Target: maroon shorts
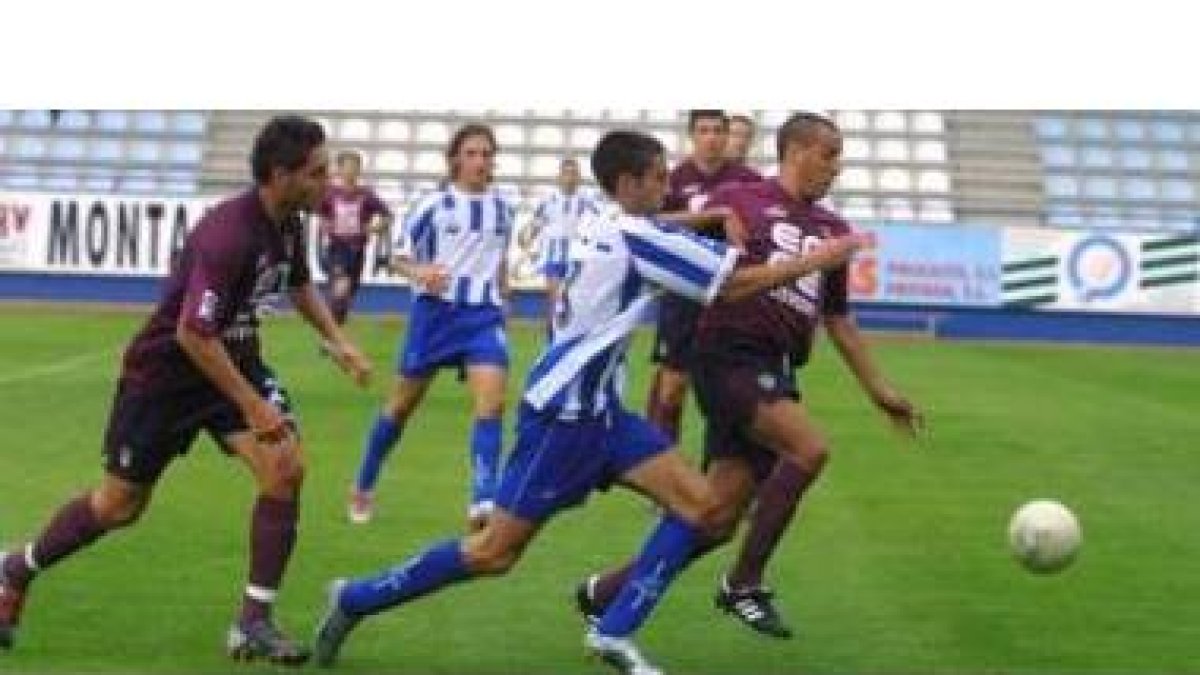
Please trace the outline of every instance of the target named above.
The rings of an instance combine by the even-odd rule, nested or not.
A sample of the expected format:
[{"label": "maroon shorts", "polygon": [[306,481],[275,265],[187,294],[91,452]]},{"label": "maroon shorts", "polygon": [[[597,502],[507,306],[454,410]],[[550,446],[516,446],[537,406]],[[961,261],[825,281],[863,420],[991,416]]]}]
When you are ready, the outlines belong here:
[{"label": "maroon shorts", "polygon": [[[126,480],[140,484],[153,484],[176,456],[186,453],[200,432],[206,430],[217,444],[224,449],[223,437],[250,428],[237,406],[209,384],[183,390],[164,392],[145,389],[123,379],[118,385],[111,410],[103,448],[106,472]],[[242,372],[263,397],[277,407],[295,429],[288,394],[268,367],[261,363],[255,363],[242,368]]]},{"label": "maroon shorts", "polygon": [[657,327],[651,362],[686,373],[691,367],[698,323],[702,310],[702,306],[687,299],[672,295],[665,295],[660,300]]},{"label": "maroon shorts", "polygon": [[726,351],[704,348],[696,353],[691,372],[696,398],[706,421],[703,448],[705,466],[719,458],[739,458],[749,463],[756,479],[760,482],[770,475],[778,458],[775,452],[751,438],[750,428],[758,406],[782,399],[800,400],[791,364],[785,356],[759,353],[748,349],[733,349]]}]

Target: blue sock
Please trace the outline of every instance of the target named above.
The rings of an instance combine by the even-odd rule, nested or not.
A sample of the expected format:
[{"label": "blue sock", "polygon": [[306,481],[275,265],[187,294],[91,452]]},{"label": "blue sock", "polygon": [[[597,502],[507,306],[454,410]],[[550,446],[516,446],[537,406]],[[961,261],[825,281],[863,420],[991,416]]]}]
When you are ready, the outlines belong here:
[{"label": "blue sock", "polygon": [[625,637],[634,633],[648,617],[673,579],[688,563],[700,540],[699,532],[692,526],[675,516],[668,513],[660,522],[645,544],[635,563],[629,580],[605,612],[597,625],[597,633],[611,637]]},{"label": "blue sock", "polygon": [[459,540],[449,540],[434,545],[399,566],[390,569],[374,577],[353,580],[344,589],[340,597],[341,608],[348,613],[358,616],[373,614],[437,591],[445,587],[464,580],[471,576],[465,565]]},{"label": "blue sock", "polygon": [[397,424],[395,420],[386,414],[380,414],[377,418],[367,441],[358,474],[356,485],[358,492],[369,492],[373,490],[377,482],[380,470],[384,461],[400,437],[403,429],[402,425]]},{"label": "blue sock", "polygon": [[472,468],[472,504],[495,500],[500,470],[500,458],[502,446],[502,420],[497,418],[480,418],[475,420],[471,440]]}]

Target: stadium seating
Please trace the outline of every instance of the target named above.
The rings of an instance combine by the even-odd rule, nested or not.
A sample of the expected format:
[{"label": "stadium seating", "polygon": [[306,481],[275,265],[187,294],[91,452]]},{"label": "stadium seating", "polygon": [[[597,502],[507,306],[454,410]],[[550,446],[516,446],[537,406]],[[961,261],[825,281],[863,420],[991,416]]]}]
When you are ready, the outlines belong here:
[{"label": "stadium seating", "polygon": [[[854,220],[1013,225],[1195,227],[1199,203],[1195,167],[1200,166],[1200,114],[1184,112],[1085,112],[826,110],[845,132],[844,171],[830,202]],[[256,130],[275,111],[0,111],[0,189],[188,195],[226,191],[248,181],[246,150]],[[326,127],[335,149],[351,148],[364,153],[366,177],[386,199],[401,209],[444,177],[444,146],[455,128],[468,120],[492,124],[502,149],[497,159],[498,188],[525,209],[552,188],[561,156],[585,156],[604,131],[616,127],[638,128],[658,136],[676,161],[687,152],[686,113],[677,110],[489,110],[345,111],[310,111]],[[774,132],[787,116],[787,111],[750,111],[760,128],[750,161],[767,171],[774,160]]]},{"label": "stadium seating", "polygon": [[23,111],[0,111],[0,150],[5,160],[0,166],[0,186],[6,189],[184,195],[197,193],[209,113],[186,111],[60,111],[27,110]]}]

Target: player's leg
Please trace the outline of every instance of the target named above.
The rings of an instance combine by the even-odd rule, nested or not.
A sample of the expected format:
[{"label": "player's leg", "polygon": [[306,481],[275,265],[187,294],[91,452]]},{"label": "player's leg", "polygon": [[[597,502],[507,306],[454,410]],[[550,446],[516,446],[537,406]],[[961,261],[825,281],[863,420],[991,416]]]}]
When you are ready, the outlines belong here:
[{"label": "player's leg", "polygon": [[559,304],[560,297],[567,274],[567,242],[553,238],[549,240],[549,250],[542,270],[545,278],[546,288],[546,297],[547,337],[552,334],[555,318],[560,309]]},{"label": "player's leg", "polygon": [[683,305],[681,299],[665,298],[660,311],[652,360],[657,366],[652,378],[651,388],[647,400],[647,418],[665,433],[673,443],[678,443],[689,384],[688,370],[692,360],[698,311],[691,304]]},{"label": "player's leg", "polygon": [[[756,484],[751,466],[740,457],[732,454],[718,457],[707,466],[705,475],[709,487],[718,505],[718,512],[715,517],[716,526],[697,547],[688,560],[689,564],[729,541],[751,498]],[[629,561],[624,566],[589,576],[576,590],[577,608],[587,621],[594,622],[613,601],[630,580],[633,571],[634,561]]]},{"label": "player's leg", "polygon": [[480,528],[494,506],[501,466],[503,418],[509,359],[503,313],[497,308],[478,309],[478,328],[474,328],[465,354],[466,378],[473,400],[473,425],[471,439],[472,494],[468,517],[472,529]]},{"label": "player's leg", "polygon": [[620,482],[648,496],[663,507],[665,513],[645,542],[628,575],[628,581],[590,628],[586,641],[592,651],[623,672],[659,672],[648,664],[631,640],[632,635],[648,617],[671,582],[706,542],[719,538],[727,525],[722,504],[704,476],[688,464],[660,430],[647,421],[629,413],[619,412],[611,422],[611,472],[620,477]]},{"label": "player's leg", "polygon": [[112,475],[106,475],[100,486],[67,502],[60,507],[35,540],[0,555],[0,648],[12,648],[25,598],[35,576],[89,546],[110,531],[130,525],[135,522],[148,503],[153,486],[136,484]]},{"label": "player's leg", "polygon": [[304,474],[304,452],[300,441],[295,435],[280,444],[262,445],[250,432],[238,432],[222,436],[223,447],[243,459],[255,477],[258,492],[250,518],[248,578],[238,619],[230,629],[227,644],[229,655],[238,660],[253,660],[259,658],[286,665],[300,665],[307,661],[311,652],[303,645],[290,639],[277,628],[272,619],[272,610],[296,541],[298,516],[298,500]]},{"label": "player's leg", "polygon": [[470,365],[467,369],[467,383],[472,395],[474,420],[471,436],[472,478],[471,500],[468,517],[471,529],[480,529],[493,509],[500,473],[503,442],[503,420],[507,370],[502,365]]},{"label": "player's leg", "polygon": [[340,325],[345,323],[348,315],[352,299],[355,271],[361,269],[361,253],[356,252],[352,247],[342,243],[332,243],[330,247],[330,308],[336,322]]},{"label": "player's leg", "polygon": [[562,288],[562,278],[561,274],[552,274],[548,272],[545,279],[546,289],[545,301],[546,303],[546,324],[548,337],[552,334],[555,317],[558,310],[559,299]]},{"label": "player's leg", "polygon": [[317,664],[330,667],[336,659],[347,636],[363,619],[438,592],[458,583],[479,577],[503,575],[512,569],[529,543],[536,535],[540,526],[515,516],[500,508],[495,511],[482,529],[459,539],[449,539],[433,544],[400,564],[372,576],[353,580],[337,579],[330,585],[327,609],[316,629],[315,645]]},{"label": "player's leg", "polygon": [[350,493],[349,521],[359,525],[370,521],[373,512],[374,490],[379,478],[379,472],[391,451],[400,441],[409,418],[420,405],[440,366],[449,355],[446,351],[446,335],[449,323],[448,308],[442,301],[416,297],[408,314],[408,329],[397,365],[398,377],[383,407],[371,424],[371,431],[367,436],[354,485]]},{"label": "player's leg", "polygon": [[278,408],[291,428],[288,437],[277,443],[266,443],[257,439],[236,407],[228,401],[206,418],[206,427],[226,452],[241,458],[256,479],[257,495],[250,516],[247,582],[243,592],[240,614],[228,632],[227,649],[232,658],[251,660],[259,658],[286,665],[301,665],[311,655],[307,648],[284,635],[272,622],[272,610],[296,542],[298,515],[298,502],[305,471],[304,448],[299,436],[287,391],[265,365],[257,364],[245,373],[263,398]]},{"label": "player's leg", "polygon": [[[590,440],[576,428],[524,413],[518,427],[517,441],[498,487],[496,510],[483,529],[464,538],[447,540],[433,545],[403,563],[376,576],[350,581],[338,580],[331,586],[329,606],[317,629],[317,660],[320,665],[332,665],[348,633],[365,617],[430,594],[452,584],[477,576],[503,574],[512,568],[544,522],[560,510],[580,501],[592,487],[592,478],[605,458],[584,442]],[[573,452],[581,448],[591,452],[578,453],[580,462],[572,462]]]},{"label": "player's leg", "polygon": [[72,499],[60,507],[35,540],[0,555],[0,647],[11,648],[28,588],[35,576],[89,546],[108,532],[134,523],[147,506],[156,481],[173,457],[189,445],[197,430],[179,425],[171,405],[160,397],[140,395],[119,387],[114,399],[104,443],[106,475],[98,487]]},{"label": "player's leg", "polygon": [[817,476],[788,458],[779,458],[775,463],[770,475],[758,486],[755,504],[746,534],[736,560],[727,577],[728,586],[732,588],[757,588],[762,586],[766,566],[786,530],[793,519],[802,496]]},{"label": "player's leg", "polygon": [[431,371],[428,375],[421,377],[400,376],[396,380],[380,412],[377,416],[367,437],[352,493],[349,514],[351,522],[362,524],[370,521],[373,514],[373,495],[383,464],[392,451],[399,443],[407,421],[420,405],[434,379],[435,371]]},{"label": "player's leg", "polygon": [[[820,474],[827,458],[827,443],[801,402],[783,398],[760,403],[748,431],[759,448],[760,475],[766,477],[757,490],[757,501],[747,534],[732,570],[725,577],[715,599],[718,607],[735,616],[758,632],[775,637],[788,638],[792,633],[773,604],[773,592],[763,585],[765,569],[792,520],[803,495]],[[770,451],[777,452],[775,461],[767,458]]]},{"label": "player's leg", "polygon": [[[597,656],[623,673],[654,674],[662,672],[649,663],[631,637],[649,617],[673,580],[687,565],[704,541],[716,536],[721,527],[719,517],[720,507],[703,476],[690,467],[679,452],[672,449],[649,456],[622,472],[622,482],[651,497],[664,508],[664,514],[644,543],[629,570],[627,582],[609,605],[594,620],[586,633],[585,644]],[[646,421],[641,423],[650,429],[665,443],[665,437]]]},{"label": "player's leg", "polygon": [[444,356],[441,352],[445,327],[444,306],[440,303],[419,298],[413,303],[409,316],[408,328],[397,366],[399,375],[382,409],[377,415],[366,439],[355,482],[351,492],[349,515],[351,522],[358,524],[369,522],[372,516],[374,490],[383,464],[392,450],[399,442],[408,419],[421,403]]},{"label": "player's leg", "polygon": [[687,371],[663,363],[659,365],[653,374],[651,388],[648,397],[647,417],[674,441],[679,439],[688,387]]}]

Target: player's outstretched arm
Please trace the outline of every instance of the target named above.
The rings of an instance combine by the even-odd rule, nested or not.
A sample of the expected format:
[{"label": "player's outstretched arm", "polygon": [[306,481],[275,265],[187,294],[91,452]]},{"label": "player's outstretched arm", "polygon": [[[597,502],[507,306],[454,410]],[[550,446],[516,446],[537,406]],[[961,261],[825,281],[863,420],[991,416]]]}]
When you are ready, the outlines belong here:
[{"label": "player's outstretched arm", "polygon": [[858,233],[828,240],[817,248],[803,255],[791,257],[775,264],[760,264],[739,268],[730,276],[717,295],[717,301],[736,301],[791,282],[819,271],[831,270],[846,264],[855,252],[867,245],[867,239]]},{"label": "player's outstretched arm", "polygon": [[315,330],[322,336],[323,344],[329,353],[343,370],[350,374],[360,386],[365,386],[369,381],[372,367],[369,361],[345,334],[337,324],[324,302],[311,283],[305,283],[291,290],[291,300],[296,309]]},{"label": "player's outstretched arm", "polygon": [[717,228],[721,226],[729,215],[730,209],[723,207],[714,207],[699,211],[683,211],[659,214],[656,219],[660,221],[680,225],[701,232]]},{"label": "player's outstretched arm", "polygon": [[879,368],[866,342],[850,314],[826,315],[823,320],[827,332],[843,360],[855,376],[861,387],[868,395],[874,404],[887,414],[896,426],[910,435],[915,435],[924,425],[923,417],[917,407],[889,384]]}]

